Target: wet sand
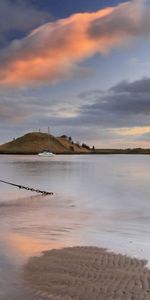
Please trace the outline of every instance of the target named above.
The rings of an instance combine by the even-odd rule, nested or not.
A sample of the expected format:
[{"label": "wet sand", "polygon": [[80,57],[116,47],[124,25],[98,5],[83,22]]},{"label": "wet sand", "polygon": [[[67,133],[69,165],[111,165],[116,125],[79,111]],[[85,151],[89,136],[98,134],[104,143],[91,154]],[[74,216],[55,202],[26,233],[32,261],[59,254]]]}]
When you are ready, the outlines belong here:
[{"label": "wet sand", "polygon": [[35,291],[35,295],[36,299],[67,300],[138,300],[150,300],[150,271],[146,266],[146,261],[128,257],[124,255],[108,252],[107,250],[95,247],[72,247],[56,250],[45,251],[42,256],[30,258],[24,269],[24,278],[28,286]]}]

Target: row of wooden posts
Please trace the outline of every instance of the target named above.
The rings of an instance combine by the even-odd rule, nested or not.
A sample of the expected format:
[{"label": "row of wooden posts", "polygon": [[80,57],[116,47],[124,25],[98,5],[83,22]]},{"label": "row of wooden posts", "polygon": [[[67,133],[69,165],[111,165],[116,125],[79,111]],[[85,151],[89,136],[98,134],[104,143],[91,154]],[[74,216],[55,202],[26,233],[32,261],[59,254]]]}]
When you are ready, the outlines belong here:
[{"label": "row of wooden posts", "polygon": [[17,187],[20,189],[24,189],[29,191],[39,193],[43,195],[52,195],[55,193],[51,192],[45,191],[33,188],[32,188],[18,184],[14,184],[14,183],[2,180],[0,180],[1,183],[3,183]]}]

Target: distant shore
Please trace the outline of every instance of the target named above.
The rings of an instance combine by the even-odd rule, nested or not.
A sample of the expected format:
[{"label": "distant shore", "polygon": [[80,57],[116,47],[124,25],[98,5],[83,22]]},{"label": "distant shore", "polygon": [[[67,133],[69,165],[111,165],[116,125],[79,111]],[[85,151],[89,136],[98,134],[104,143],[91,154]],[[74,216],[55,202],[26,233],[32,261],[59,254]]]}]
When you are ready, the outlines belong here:
[{"label": "distant shore", "polygon": [[24,277],[30,287],[39,291],[39,295],[45,295],[45,299],[58,299],[67,300],[71,299],[94,300],[94,299],[103,300],[109,299],[114,300],[142,300],[142,299],[146,300],[150,299],[150,270],[146,268],[146,261],[128,257],[120,254],[116,254],[97,247],[74,247],[70,248],[66,248],[59,250],[53,250],[47,251],[40,257],[36,257],[30,258],[25,268]]},{"label": "distant shore", "polygon": [[[55,152],[54,154],[59,155],[150,155],[150,149],[142,149],[136,148],[134,149],[95,149],[95,151],[83,152],[66,152],[68,151],[62,152],[58,152],[60,153]],[[39,152],[14,152],[8,151],[10,152],[4,151],[0,151],[0,155],[38,155]]]},{"label": "distant shore", "polygon": [[150,149],[139,148],[115,149],[110,149],[106,148],[102,149],[97,149],[95,146],[91,147],[83,143],[76,142],[72,140],[72,138],[65,135],[58,137],[45,133],[36,132],[26,133],[25,135],[4,144],[0,146],[0,154],[32,155],[36,155],[41,152],[46,151],[56,154],[76,155],[79,154],[111,154],[109,155],[116,154],[150,154]]}]

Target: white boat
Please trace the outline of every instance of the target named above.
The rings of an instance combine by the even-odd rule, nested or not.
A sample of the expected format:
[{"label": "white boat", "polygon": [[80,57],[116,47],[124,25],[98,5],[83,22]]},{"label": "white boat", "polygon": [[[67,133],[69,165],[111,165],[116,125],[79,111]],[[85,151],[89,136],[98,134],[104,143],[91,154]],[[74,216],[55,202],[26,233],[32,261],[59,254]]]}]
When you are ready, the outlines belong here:
[{"label": "white boat", "polygon": [[[37,154],[39,155],[37,156],[46,157],[52,157],[56,155],[48,150],[46,150]],[[48,140],[48,144],[46,148],[49,149],[50,149],[50,140]],[[48,126],[48,135],[50,135],[50,129]]]},{"label": "white boat", "polygon": [[38,153],[39,156],[46,157],[52,157],[56,155],[48,151],[44,151],[40,153]]}]

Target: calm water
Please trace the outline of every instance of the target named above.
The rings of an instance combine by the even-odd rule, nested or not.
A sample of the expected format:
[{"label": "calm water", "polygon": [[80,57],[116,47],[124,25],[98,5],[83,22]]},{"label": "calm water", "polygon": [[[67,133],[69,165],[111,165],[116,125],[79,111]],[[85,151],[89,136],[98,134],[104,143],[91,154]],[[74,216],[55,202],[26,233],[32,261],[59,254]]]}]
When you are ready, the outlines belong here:
[{"label": "calm water", "polygon": [[150,156],[114,156],[98,156],[82,155],[80,156],[56,156],[53,158],[41,158],[37,156],[0,156],[0,179],[36,188],[54,192],[55,196],[38,196],[33,193],[25,191],[0,183],[0,295],[0,300],[20,300],[20,297],[27,299],[21,285],[22,283],[20,274],[22,266],[30,256],[39,254],[42,250],[67,246],[80,245],[95,245],[131,255],[135,255],[142,258],[150,259],[150,160]]}]

